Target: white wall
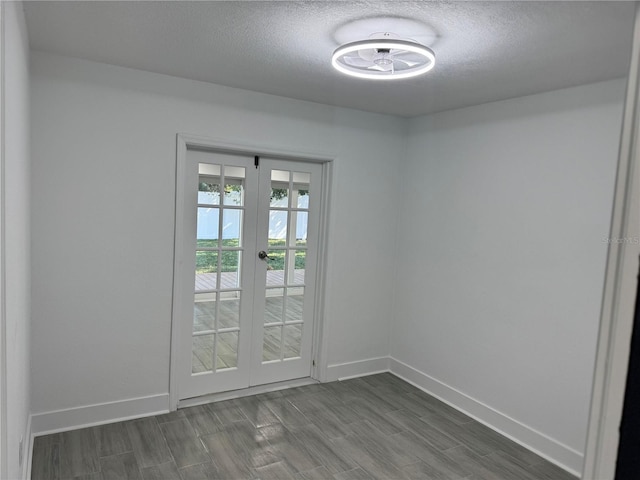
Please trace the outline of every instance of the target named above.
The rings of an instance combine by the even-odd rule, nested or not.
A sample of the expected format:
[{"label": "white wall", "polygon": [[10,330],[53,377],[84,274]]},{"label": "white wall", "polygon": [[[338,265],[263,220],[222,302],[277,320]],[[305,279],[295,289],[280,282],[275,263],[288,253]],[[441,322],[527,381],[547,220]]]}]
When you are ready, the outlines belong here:
[{"label": "white wall", "polygon": [[[326,326],[329,330],[328,357],[331,365],[387,356],[392,283],[395,206],[386,201],[396,190],[397,168],[404,155],[405,120],[336,108],[63,57],[32,52],[33,144],[33,380],[32,407],[35,414],[167,393],[168,386],[172,280],[176,137],[178,132],[212,137],[235,143],[260,144],[273,147],[336,155],[332,197],[333,214],[329,244]],[[389,228],[380,233],[380,221],[389,222]],[[156,193],[149,203],[149,188]]]},{"label": "white wall", "polygon": [[495,415],[497,426],[529,439],[533,446],[578,471],[585,441],[606,255],[622,110],[624,81],[612,81],[442,113],[417,119],[411,122],[407,162],[403,169],[402,188],[407,200],[400,209],[398,285],[390,356],[415,369],[413,379],[428,386],[450,401],[467,404],[465,408],[487,420]]},{"label": "white wall", "polygon": [[7,1],[4,5],[4,36],[2,44],[5,62],[4,67],[4,176],[1,188],[4,194],[3,204],[4,284],[3,300],[6,326],[6,402],[7,424],[6,464],[0,474],[10,479],[21,478],[26,461],[19,465],[19,443],[23,438],[25,457],[29,448],[30,362],[30,188],[29,117],[29,80],[28,73],[29,55],[27,34],[21,3]]}]

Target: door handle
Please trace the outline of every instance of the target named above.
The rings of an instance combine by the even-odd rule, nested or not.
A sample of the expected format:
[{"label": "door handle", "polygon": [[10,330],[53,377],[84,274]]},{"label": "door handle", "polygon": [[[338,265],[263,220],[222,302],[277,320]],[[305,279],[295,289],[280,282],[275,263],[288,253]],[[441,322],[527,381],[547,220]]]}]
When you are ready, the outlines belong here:
[{"label": "door handle", "polygon": [[270,258],[267,253],[263,250],[258,253],[258,257],[262,260],[270,260]]}]

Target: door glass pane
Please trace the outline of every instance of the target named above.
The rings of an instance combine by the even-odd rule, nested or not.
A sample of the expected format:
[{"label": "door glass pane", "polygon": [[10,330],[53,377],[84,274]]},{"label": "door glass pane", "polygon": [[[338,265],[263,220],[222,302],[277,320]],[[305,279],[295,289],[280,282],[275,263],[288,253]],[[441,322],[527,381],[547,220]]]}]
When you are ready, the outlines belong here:
[{"label": "door glass pane", "polygon": [[215,205],[220,205],[220,165],[202,164],[202,162],[199,166],[198,193],[198,204]]},{"label": "door glass pane", "polygon": [[284,288],[271,288],[266,290],[264,321],[266,323],[281,323],[283,318],[284,300],[283,302],[284,294]]},{"label": "door glass pane", "polygon": [[268,237],[270,246],[283,246],[286,244],[287,232],[287,225],[288,213],[287,211],[271,210],[269,216],[269,228]]},{"label": "door glass pane", "polygon": [[221,175],[221,166],[217,164],[199,163],[198,171],[199,175],[205,176],[209,176],[218,177]]},{"label": "door glass pane", "polygon": [[244,199],[244,193],[242,185],[238,185],[231,183],[226,183],[225,187],[224,196],[224,205],[242,206]]},{"label": "door glass pane", "polygon": [[263,350],[263,362],[267,361],[280,360],[281,349],[282,345],[282,326],[274,326],[272,327],[264,327]]},{"label": "door glass pane", "polygon": [[221,289],[233,289],[241,287],[240,286],[241,256],[241,252],[236,250],[222,250],[221,253]]},{"label": "door glass pane", "polygon": [[284,285],[284,272],[286,255],[287,251],[282,249],[277,250],[269,250],[268,253],[269,258],[268,262],[267,279],[267,286]]},{"label": "door glass pane", "polygon": [[276,184],[272,184],[272,187],[270,199],[270,207],[288,208],[288,199],[289,193],[288,184],[282,184],[278,183]]},{"label": "door glass pane", "polygon": [[270,206],[284,208],[288,207],[290,173],[288,171],[272,170],[271,175],[271,183]]},{"label": "door glass pane", "polygon": [[240,246],[240,240],[242,224],[242,210],[234,209],[232,210],[228,209],[224,209],[223,213],[222,232],[222,247],[235,247]]},{"label": "door glass pane", "polygon": [[290,358],[299,357],[301,348],[302,332],[303,324],[298,324],[296,325],[288,325],[284,326],[284,358]]},{"label": "door glass pane", "polygon": [[219,184],[219,179],[215,179],[200,176],[199,180],[198,191],[198,204],[209,205],[219,205],[220,201]]},{"label": "door glass pane", "polygon": [[308,173],[293,172],[293,178],[294,188],[293,195],[297,200],[295,201],[293,206],[297,208],[302,208],[306,209],[309,208],[309,186],[311,177],[312,176]]},{"label": "door glass pane", "polygon": [[237,367],[238,361],[238,331],[232,332],[224,332],[218,334],[217,359],[216,369],[218,370],[228,368],[233,368]]},{"label": "door glass pane", "polygon": [[195,286],[195,291],[212,290],[217,288],[218,251],[196,251],[196,263]]},{"label": "door glass pane", "polygon": [[241,167],[225,166],[224,172],[225,174],[225,187],[223,196],[225,205],[233,205],[242,206],[244,203],[244,188],[245,168]]},{"label": "door glass pane", "polygon": [[285,320],[287,322],[297,322],[303,320],[304,288],[299,287],[297,288],[287,288],[287,294],[286,311]]},{"label": "door glass pane", "polygon": [[198,207],[197,224],[197,247],[217,247],[219,235],[219,208]]},{"label": "door glass pane", "polygon": [[309,191],[304,187],[300,187],[300,190],[297,191],[297,208],[301,208],[308,209],[309,207]]},{"label": "door glass pane", "polygon": [[192,372],[193,374],[213,371],[213,363],[214,349],[215,335],[212,334],[208,335],[193,336],[192,351]]},{"label": "door glass pane", "polygon": [[244,180],[245,176],[245,168],[237,166],[229,165],[225,165],[224,170],[225,178],[229,181],[235,181],[240,183]]},{"label": "door glass pane", "polygon": [[307,240],[307,232],[308,212],[301,212],[297,212],[295,217],[296,227],[295,229],[296,233],[296,239],[295,237],[296,246],[306,246]]},{"label": "door glass pane", "polygon": [[201,295],[196,295],[196,300],[194,304],[193,332],[198,332],[208,330],[215,330],[216,306],[215,297],[216,293],[208,294],[213,296],[213,299],[201,300]]},{"label": "door glass pane", "polygon": [[290,179],[290,173],[289,171],[277,170],[272,170],[271,175],[272,184],[273,183],[279,183],[277,182],[289,184]]},{"label": "door glass pane", "polygon": [[241,291],[235,291],[233,292],[220,292],[220,301],[218,317],[218,329],[233,328],[239,328],[240,310],[240,299]]},{"label": "door glass pane", "polygon": [[305,184],[307,187],[310,183],[311,179],[311,174],[306,172],[294,172],[293,175],[293,182],[296,184]]},{"label": "door glass pane", "polygon": [[294,278],[289,278],[289,284],[293,284],[298,285],[304,284],[305,278],[305,272],[306,258],[307,250],[295,250],[295,263]]}]

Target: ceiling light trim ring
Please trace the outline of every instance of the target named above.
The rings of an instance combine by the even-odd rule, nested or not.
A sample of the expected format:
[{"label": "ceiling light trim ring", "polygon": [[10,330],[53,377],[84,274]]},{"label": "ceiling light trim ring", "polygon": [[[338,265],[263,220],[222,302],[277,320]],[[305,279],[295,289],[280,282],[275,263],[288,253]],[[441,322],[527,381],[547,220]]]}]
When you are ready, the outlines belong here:
[{"label": "ceiling light trim ring", "polygon": [[[398,39],[368,39],[348,43],[341,46],[334,51],[331,62],[334,68],[344,74],[359,78],[379,80],[387,80],[409,78],[424,74],[431,70],[435,65],[435,53],[429,48],[416,42]],[[349,53],[357,52],[364,49],[395,49],[418,54],[425,58],[429,62],[421,66],[410,70],[390,73],[384,72],[367,72],[357,68],[349,66],[339,62],[340,57]]]}]

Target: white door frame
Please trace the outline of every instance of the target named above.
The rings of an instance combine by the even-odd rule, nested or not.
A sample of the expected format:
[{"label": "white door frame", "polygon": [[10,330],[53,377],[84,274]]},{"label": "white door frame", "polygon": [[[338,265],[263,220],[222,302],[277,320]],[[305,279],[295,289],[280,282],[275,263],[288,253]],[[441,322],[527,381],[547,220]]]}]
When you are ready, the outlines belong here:
[{"label": "white door frame", "polygon": [[311,378],[322,381],[326,375],[327,362],[326,347],[327,332],[324,326],[324,310],[326,285],[327,251],[331,183],[333,162],[336,158],[330,155],[288,150],[271,146],[231,143],[218,139],[187,134],[178,134],[176,144],[176,183],[175,200],[173,297],[172,301],[171,348],[169,391],[170,411],[176,411],[179,402],[178,379],[178,369],[180,341],[179,314],[181,307],[180,285],[174,280],[181,277],[184,263],[183,254],[183,236],[179,231],[179,226],[183,224],[187,148],[207,149],[215,153],[229,153],[254,156],[261,156],[279,159],[318,163],[322,165],[322,200],[319,223],[320,232],[318,244],[318,263],[317,270],[316,299],[314,311],[314,325],[312,353],[313,363],[311,370]]},{"label": "white door frame", "polygon": [[4,210],[5,206],[4,195],[5,137],[5,57],[4,53],[5,43],[5,7],[4,2],[0,2],[0,478],[6,478],[8,470],[7,461],[7,432],[6,428],[7,410],[6,382],[7,378],[6,361],[6,322],[5,265],[5,217]]},{"label": "white door frame", "polygon": [[638,178],[640,174],[640,9],[637,5],[630,70],[628,77],[621,136],[616,184],[610,232],[608,256],[600,322],[600,328],[594,374],[591,406],[582,477],[586,480],[612,480],[615,475],[619,437],[619,427],[621,421],[630,351],[630,341],[633,327],[640,245],[640,182]]}]

